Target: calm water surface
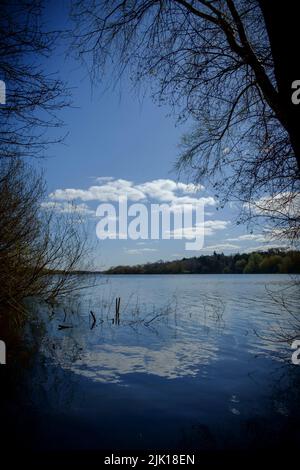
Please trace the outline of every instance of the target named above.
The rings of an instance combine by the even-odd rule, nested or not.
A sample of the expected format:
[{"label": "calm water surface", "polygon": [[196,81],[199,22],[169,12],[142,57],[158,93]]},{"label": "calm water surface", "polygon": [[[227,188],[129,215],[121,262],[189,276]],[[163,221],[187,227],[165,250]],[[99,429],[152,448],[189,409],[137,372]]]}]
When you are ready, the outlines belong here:
[{"label": "calm water surface", "polygon": [[[95,286],[83,291],[74,299],[49,310],[43,305],[37,305],[38,320],[34,321],[27,341],[34,341],[35,347],[29,362],[22,372],[20,381],[15,393],[7,399],[6,409],[14,416],[10,431],[18,444],[27,449],[52,450],[93,449],[197,449],[202,450],[267,448],[284,443],[296,447],[300,442],[298,400],[300,367],[290,365],[291,350],[286,344],[278,342],[279,334],[291,325],[289,314],[273,299],[274,295],[285,291],[292,281],[288,275],[172,275],[154,276],[97,276]],[[120,319],[115,319],[115,297],[120,297]],[[300,296],[292,299],[293,308],[297,308]],[[90,310],[97,319],[95,325]],[[60,326],[73,326],[65,329]]]}]

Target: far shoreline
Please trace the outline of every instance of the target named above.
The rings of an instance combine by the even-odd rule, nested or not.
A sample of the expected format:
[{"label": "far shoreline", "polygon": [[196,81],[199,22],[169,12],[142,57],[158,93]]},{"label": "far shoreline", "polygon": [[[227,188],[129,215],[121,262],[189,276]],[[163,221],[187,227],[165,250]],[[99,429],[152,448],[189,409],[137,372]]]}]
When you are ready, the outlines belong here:
[{"label": "far shoreline", "polygon": [[211,255],[203,255],[196,257],[178,259],[171,261],[165,261],[161,260],[150,263],[131,265],[120,265],[103,270],[85,270],[63,271],[57,270],[48,272],[52,274],[69,275],[102,275],[106,276],[111,275],[192,275],[196,274],[207,275],[209,274],[218,275],[222,274],[227,275],[262,274],[260,275],[275,274],[300,275],[300,251],[294,250],[270,249],[267,251],[256,251],[249,253],[239,253],[228,255],[221,253],[219,254],[215,252]]}]

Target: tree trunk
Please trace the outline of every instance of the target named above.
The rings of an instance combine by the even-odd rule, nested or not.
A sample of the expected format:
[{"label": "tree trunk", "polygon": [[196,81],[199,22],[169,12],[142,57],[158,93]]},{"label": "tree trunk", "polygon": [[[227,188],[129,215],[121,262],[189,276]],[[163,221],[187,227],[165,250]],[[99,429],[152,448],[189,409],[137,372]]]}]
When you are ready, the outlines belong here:
[{"label": "tree trunk", "polygon": [[292,147],[294,151],[298,166],[298,176],[300,171],[300,105],[293,104],[291,99],[292,93],[292,83],[296,80],[300,80],[299,53],[299,19],[297,2],[293,0],[285,0],[284,2],[265,0],[258,0],[263,14],[270,42],[272,55],[274,62],[275,74],[279,96],[281,110],[284,117],[283,124],[289,134]]}]

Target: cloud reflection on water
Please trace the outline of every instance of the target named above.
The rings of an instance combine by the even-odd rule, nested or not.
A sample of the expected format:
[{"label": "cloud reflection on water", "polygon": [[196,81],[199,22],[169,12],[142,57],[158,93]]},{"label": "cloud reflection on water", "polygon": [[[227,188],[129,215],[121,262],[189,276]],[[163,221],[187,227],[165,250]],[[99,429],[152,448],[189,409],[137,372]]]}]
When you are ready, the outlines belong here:
[{"label": "cloud reflection on water", "polygon": [[177,342],[161,348],[160,350],[155,350],[140,346],[111,345],[107,344],[100,347],[85,355],[84,358],[69,366],[70,370],[75,373],[91,379],[98,382],[109,383],[122,383],[126,374],[139,373],[153,374],[157,376],[169,379],[173,379],[186,376],[192,377],[197,375],[201,366],[206,365],[217,358],[218,347],[213,344],[205,344]]}]

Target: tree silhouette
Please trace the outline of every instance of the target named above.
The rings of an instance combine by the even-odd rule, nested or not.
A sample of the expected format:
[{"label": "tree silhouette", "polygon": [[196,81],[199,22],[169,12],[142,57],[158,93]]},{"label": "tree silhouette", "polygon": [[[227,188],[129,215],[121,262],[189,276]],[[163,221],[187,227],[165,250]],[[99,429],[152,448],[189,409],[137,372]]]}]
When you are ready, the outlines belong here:
[{"label": "tree silhouette", "polygon": [[[0,27],[0,78],[5,84],[1,91],[6,91],[5,103],[0,106],[1,129],[0,134],[0,325],[2,333],[7,328],[21,325],[25,318],[24,299],[31,296],[48,299],[70,290],[72,285],[69,271],[75,270],[86,255],[86,234],[80,227],[81,220],[71,212],[62,217],[53,210],[42,211],[41,204],[46,196],[43,176],[34,170],[25,157],[34,157],[41,156],[51,140],[47,132],[50,127],[59,127],[63,124],[56,113],[68,103],[68,92],[64,83],[55,76],[46,74],[43,61],[45,56],[51,54],[59,35],[58,31],[46,32],[42,23],[42,2],[35,0],[18,0],[12,1],[2,0],[1,4]],[[49,279],[49,271],[60,271],[60,275],[55,278]],[[60,141],[61,135],[53,140]]]},{"label": "tree silhouette", "polygon": [[1,123],[0,140],[0,158],[15,157],[40,156],[46,148],[48,143],[61,140],[61,135],[51,139],[47,134],[47,129],[60,127],[62,122],[57,113],[60,109],[69,104],[69,96],[68,91],[64,83],[54,75],[46,73],[42,65],[45,58],[51,54],[59,37],[60,31],[45,31],[41,18],[43,7],[43,2],[36,0],[17,0],[13,1],[3,0],[1,4],[0,27],[0,79],[6,84],[6,104],[0,106],[0,119]]},{"label": "tree silhouette", "polygon": [[[245,204],[252,214],[261,215],[262,211],[255,208],[256,201],[263,196],[272,200],[275,196],[278,208],[279,195],[284,195],[284,206],[288,195],[294,200],[299,189],[300,149],[299,135],[296,131],[298,113],[291,103],[291,84],[281,64],[282,51],[278,44],[279,26],[273,13],[274,2],[255,0],[126,0],[120,1],[75,0],[73,9],[74,29],[74,50],[79,57],[91,56],[90,67],[92,78],[96,80],[103,76],[103,69],[109,62],[110,68],[120,74],[128,67],[136,85],[143,82],[152,86],[154,97],[162,103],[169,102],[178,114],[179,119],[192,119],[194,123],[192,131],[183,137],[182,152],[177,163],[178,171],[185,170],[197,181],[210,181],[223,202],[236,197]],[[289,225],[290,214],[286,214],[285,225]],[[272,211],[272,220],[276,220],[276,211]]]}]

